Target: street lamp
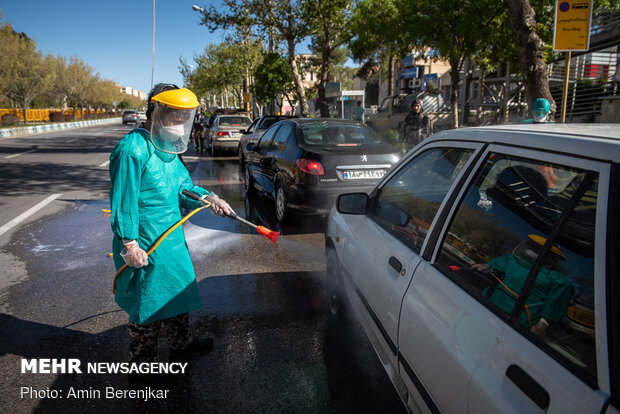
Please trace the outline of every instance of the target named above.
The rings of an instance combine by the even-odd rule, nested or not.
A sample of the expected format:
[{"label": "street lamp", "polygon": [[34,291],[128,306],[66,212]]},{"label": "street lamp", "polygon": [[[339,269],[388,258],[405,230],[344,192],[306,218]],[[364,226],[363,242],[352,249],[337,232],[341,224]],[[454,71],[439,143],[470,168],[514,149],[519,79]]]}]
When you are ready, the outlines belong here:
[{"label": "street lamp", "polygon": [[202,12],[204,12],[204,9],[201,7],[197,5],[192,5],[192,9],[195,11]]},{"label": "street lamp", "polygon": [[153,87],[154,75],[154,69],[155,49],[155,0],[153,0],[153,30],[152,51],[152,65],[151,86],[151,91]]}]

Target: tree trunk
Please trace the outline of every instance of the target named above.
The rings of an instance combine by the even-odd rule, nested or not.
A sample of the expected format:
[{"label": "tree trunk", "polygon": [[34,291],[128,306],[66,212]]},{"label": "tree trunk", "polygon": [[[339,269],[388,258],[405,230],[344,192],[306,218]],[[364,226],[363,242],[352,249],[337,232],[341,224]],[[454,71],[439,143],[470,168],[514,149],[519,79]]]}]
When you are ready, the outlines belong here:
[{"label": "tree trunk", "polygon": [[542,98],[549,100],[551,107],[551,119],[556,110],[556,105],[550,92],[547,66],[544,61],[544,43],[536,32],[536,26],[535,13],[528,0],[507,0],[509,17],[516,44],[519,51],[520,58],[521,70],[524,75],[525,84],[526,98],[530,107],[535,99]]},{"label": "tree trunk", "polygon": [[450,62],[451,66],[450,77],[451,75],[451,92],[450,99],[452,115],[452,128],[459,128],[458,109],[458,91],[460,79],[460,62]]},{"label": "tree trunk", "polygon": [[287,39],[288,47],[288,60],[291,67],[295,88],[296,94],[298,99],[301,106],[301,113],[302,117],[308,117],[309,113],[309,109],[305,97],[305,91],[302,82],[301,76],[298,70],[297,65],[295,58],[295,46],[294,39]]},{"label": "tree trunk", "polygon": [[329,74],[329,58],[331,51],[327,45],[323,45],[322,50],[322,58],[319,76],[318,91],[318,97],[316,103],[316,107],[319,111],[321,117],[329,117],[329,107],[327,101],[325,93],[326,83],[328,82]]},{"label": "tree trunk", "polygon": [[470,100],[470,95],[471,83],[473,79],[473,72],[471,69],[471,60],[466,58],[465,68],[465,72],[463,101],[462,121],[462,125],[465,126],[469,124]]},{"label": "tree trunk", "polygon": [[504,85],[504,99],[502,107],[502,112],[501,123],[508,123],[509,119],[509,106],[510,94],[511,72],[511,64],[508,59],[506,62],[506,73]]},{"label": "tree trunk", "polygon": [[394,55],[390,54],[388,58],[388,85],[387,96],[391,96],[395,94],[394,89],[394,82],[395,84],[394,77],[395,79],[394,72],[394,65],[395,59]]},{"label": "tree trunk", "polygon": [[478,102],[476,112],[476,124],[480,126],[482,119],[483,104],[484,94],[485,80],[486,74],[486,67],[480,67],[480,90]]}]

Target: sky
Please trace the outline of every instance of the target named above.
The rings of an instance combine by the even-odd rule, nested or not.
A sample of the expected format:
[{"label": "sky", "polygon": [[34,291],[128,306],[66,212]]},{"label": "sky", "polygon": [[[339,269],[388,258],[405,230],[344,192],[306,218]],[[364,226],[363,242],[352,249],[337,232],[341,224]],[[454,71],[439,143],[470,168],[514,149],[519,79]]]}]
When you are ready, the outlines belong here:
[{"label": "sky", "polygon": [[[152,52],[153,48],[153,0],[107,0],[97,1],[41,0],[0,0],[0,9],[2,13],[2,23],[10,23],[16,32],[22,32],[36,41],[37,49],[45,55],[50,54],[67,58],[76,56],[89,65],[104,79],[112,80],[123,86],[128,86],[147,93],[151,87]],[[182,87],[183,81],[178,68],[180,56],[192,64],[194,55],[202,52],[207,44],[223,42],[223,31],[212,33],[205,27],[199,24],[201,14],[191,9],[194,3],[206,9],[210,4],[221,5],[219,0],[155,0],[155,49],[154,84],[161,82],[174,83]]]}]

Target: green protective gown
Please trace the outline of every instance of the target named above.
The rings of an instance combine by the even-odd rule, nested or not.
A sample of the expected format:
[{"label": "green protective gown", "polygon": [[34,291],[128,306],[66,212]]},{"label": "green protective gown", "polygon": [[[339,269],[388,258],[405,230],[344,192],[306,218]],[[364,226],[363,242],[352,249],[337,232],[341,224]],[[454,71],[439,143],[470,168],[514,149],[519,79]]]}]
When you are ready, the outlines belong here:
[{"label": "green protective gown", "polygon": [[[574,289],[572,283],[558,271],[542,267],[538,274],[533,287],[527,297],[526,304],[529,309],[532,324],[536,324],[542,317],[550,321],[559,322],[566,314]],[[490,260],[488,263],[492,268],[505,274],[502,281],[512,292],[519,294],[525,282],[530,271],[528,267],[519,264],[512,253]],[[509,315],[512,311],[517,299],[499,283],[490,296],[490,300]],[[522,311],[519,317],[519,322],[523,325],[529,327],[526,312]]]},{"label": "green protective gown", "polygon": [[[110,196],[111,210],[111,226],[114,234],[113,245],[113,257],[117,271],[125,264],[119,253],[124,249],[122,239],[137,240],[141,248],[148,251],[160,236],[181,219],[180,206],[191,210],[199,207],[200,203],[181,194],[183,189],[188,189],[200,195],[209,195],[208,191],[193,185],[188,172],[176,154],[170,154],[158,151],[150,141],[150,133],[143,129],[134,129],[117,144],[110,156],[109,170],[111,182]],[[175,316],[198,308],[202,305],[183,229],[180,225],[149,256],[148,266],[141,268],[127,267],[117,278],[115,300],[120,307],[128,313],[130,322],[144,324]]]}]

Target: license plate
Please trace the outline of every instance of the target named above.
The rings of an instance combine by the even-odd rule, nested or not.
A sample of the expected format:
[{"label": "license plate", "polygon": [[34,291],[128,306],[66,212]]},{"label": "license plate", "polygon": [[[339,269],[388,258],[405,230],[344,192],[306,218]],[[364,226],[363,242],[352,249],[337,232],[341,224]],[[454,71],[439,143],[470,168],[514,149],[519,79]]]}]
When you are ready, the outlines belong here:
[{"label": "license plate", "polygon": [[363,179],[379,179],[383,177],[385,173],[385,170],[354,170],[352,171],[344,171],[343,176],[344,180]]}]

